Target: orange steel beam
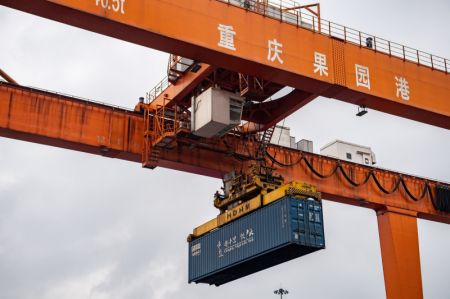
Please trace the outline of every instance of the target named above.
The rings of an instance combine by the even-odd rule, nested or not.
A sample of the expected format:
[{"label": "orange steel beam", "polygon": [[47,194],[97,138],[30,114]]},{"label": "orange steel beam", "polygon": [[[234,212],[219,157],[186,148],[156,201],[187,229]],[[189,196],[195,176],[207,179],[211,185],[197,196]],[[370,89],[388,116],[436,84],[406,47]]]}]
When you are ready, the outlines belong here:
[{"label": "orange steel beam", "polygon": [[244,108],[242,119],[254,123],[262,125],[262,129],[266,129],[275,125],[279,122],[293,113],[313,100],[318,96],[301,90],[293,90],[288,94],[276,100],[253,104],[252,106]]},{"label": "orange steel beam", "polygon": [[215,68],[209,64],[200,63],[200,69],[196,73],[188,72],[179,79],[175,85],[172,84],[151,102],[151,105],[155,107],[159,105],[165,105],[170,107],[174,103],[176,103],[181,100],[185,97],[191,92],[207,77],[213,72]]},{"label": "orange steel beam", "polygon": [[73,98],[57,94],[0,82],[0,135],[6,137],[59,147],[101,155],[139,162],[143,138],[143,117],[135,112],[120,108]]},{"label": "orange steel beam", "polygon": [[[204,62],[238,72],[255,75],[270,81],[289,86],[314,94],[326,96],[422,122],[450,129],[450,104],[447,100],[450,90],[450,75],[445,71],[436,70],[431,58],[432,67],[422,66],[419,54],[417,63],[396,57],[389,49],[389,54],[346,42],[340,38],[332,37],[228,4],[222,1],[204,0],[188,1],[170,0],[110,1],[110,5],[103,9],[102,4],[109,1],[92,0],[88,1],[68,0],[55,0],[51,1],[39,0],[0,0],[0,4],[68,24],[131,42]],[[234,39],[234,44],[224,47],[220,40],[220,25],[233,26],[228,29]],[[315,66],[317,53],[325,55],[328,75],[317,71]],[[280,59],[268,59],[269,46],[268,41],[275,41],[279,43]],[[407,95],[397,92],[397,85],[405,84],[409,87]],[[344,30],[344,35],[352,33]],[[449,61],[444,61],[446,68]]]},{"label": "orange steel beam", "polygon": [[397,209],[387,209],[389,210],[379,212],[377,216],[384,274],[386,294],[388,298],[423,298],[418,233],[416,214],[409,211],[404,211]]},{"label": "orange steel beam", "polygon": [[[144,126],[143,115],[124,109],[78,99],[53,93],[0,82],[0,136],[71,149],[140,163],[144,138]],[[450,224],[450,214],[438,211],[434,207],[429,195],[416,202],[410,199],[402,188],[388,195],[381,192],[372,179],[360,187],[352,187],[341,174],[322,179],[313,174],[306,166],[305,161],[298,162],[300,153],[323,174],[328,174],[336,167],[336,159],[271,145],[268,151],[281,163],[294,165],[290,167],[280,167],[278,171],[288,180],[299,180],[315,185],[323,194],[324,198],[335,201],[380,210],[389,207],[417,212],[417,217]],[[179,140],[175,150],[161,152],[161,157],[158,166],[199,174],[220,178],[226,173],[236,169],[244,169],[252,162],[243,162],[230,156],[229,151],[222,143],[213,147],[207,147],[200,144],[196,145],[190,140]],[[345,162],[340,162],[345,170],[354,181],[361,182],[369,171],[373,172],[385,189],[392,189],[398,173]],[[406,185],[417,198],[427,181],[433,190],[439,182],[406,175],[402,175]],[[237,149],[244,155],[248,149],[241,149]]]}]

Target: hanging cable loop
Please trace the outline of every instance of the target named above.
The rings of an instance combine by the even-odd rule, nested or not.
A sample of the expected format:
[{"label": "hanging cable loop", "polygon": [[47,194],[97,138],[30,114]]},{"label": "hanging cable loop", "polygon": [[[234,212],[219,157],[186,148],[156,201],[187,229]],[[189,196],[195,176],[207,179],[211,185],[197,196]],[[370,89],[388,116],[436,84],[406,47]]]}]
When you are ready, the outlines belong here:
[{"label": "hanging cable loop", "polygon": [[352,180],[348,174],[345,171],[340,161],[338,161],[339,167],[339,169],[341,173],[347,181],[349,183],[353,186],[355,187],[359,187],[365,185],[368,181],[369,180],[372,173],[372,170],[369,171],[367,175],[362,182],[358,183]]},{"label": "hanging cable loop", "polygon": [[275,164],[282,167],[292,167],[304,161],[307,168],[316,176],[322,179],[326,179],[336,174],[338,169],[342,175],[348,183],[355,187],[360,187],[368,183],[371,177],[372,178],[379,190],[383,193],[387,195],[392,194],[398,190],[401,184],[408,197],[417,202],[423,199],[426,195],[428,193],[431,201],[435,209],[437,205],[433,197],[432,191],[428,181],[425,184],[423,189],[420,194],[420,195],[417,199],[408,188],[406,182],[401,174],[398,175],[391,191],[384,187],[380,181],[377,177],[374,170],[370,169],[365,177],[361,182],[357,182],[351,178],[349,174],[345,170],[340,160],[337,160],[335,165],[332,171],[328,174],[323,174],[318,171],[313,165],[311,161],[302,153],[300,154],[298,159],[293,163],[287,164],[277,160],[274,156],[270,155],[270,153],[266,152],[267,157]]},{"label": "hanging cable loop", "polygon": [[401,181],[403,188],[408,195],[412,200],[416,202],[422,200],[425,196],[427,192],[428,188],[428,182],[426,182],[424,188],[419,197],[420,198],[416,198],[408,188],[406,184],[406,183],[402,177],[401,180]]}]

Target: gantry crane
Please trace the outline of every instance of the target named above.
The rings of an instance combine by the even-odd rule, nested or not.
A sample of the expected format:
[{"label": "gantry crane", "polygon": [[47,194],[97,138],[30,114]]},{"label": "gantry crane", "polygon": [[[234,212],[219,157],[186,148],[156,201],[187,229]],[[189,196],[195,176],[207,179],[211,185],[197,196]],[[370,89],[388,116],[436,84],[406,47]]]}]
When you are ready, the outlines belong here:
[{"label": "gantry crane", "polygon": [[[329,97],[440,127],[450,130],[450,104],[446,100],[450,94],[449,60],[420,51],[324,20],[320,16],[320,6],[302,6],[290,1],[199,0],[195,1],[155,0],[126,1],[122,0],[97,0],[87,1],[63,0],[46,1],[0,0],[0,4],[71,25],[170,53],[168,76],[131,110],[124,109],[9,83],[0,82],[0,136],[76,150],[141,163],[145,168],[165,167],[220,178],[232,170],[244,168],[261,159],[279,167],[278,172],[288,180],[299,180],[316,186],[324,198],[343,203],[374,209],[377,213],[387,298],[422,298],[422,290],[417,225],[417,217],[450,224],[448,187],[445,183],[337,160],[332,158],[264,143],[264,135],[276,123],[319,96]],[[247,123],[217,138],[194,137],[189,126],[191,100],[204,90],[212,87],[219,87],[239,94],[245,101],[242,117]],[[295,87],[292,92],[276,100],[270,98],[285,86]]]}]

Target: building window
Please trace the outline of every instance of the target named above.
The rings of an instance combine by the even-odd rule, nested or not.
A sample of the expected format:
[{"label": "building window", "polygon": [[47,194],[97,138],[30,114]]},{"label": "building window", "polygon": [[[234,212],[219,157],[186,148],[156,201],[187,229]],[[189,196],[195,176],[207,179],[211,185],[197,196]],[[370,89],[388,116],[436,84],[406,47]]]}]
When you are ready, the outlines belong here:
[{"label": "building window", "polygon": [[365,164],[369,165],[369,159],[367,158],[365,158]]},{"label": "building window", "polygon": [[352,157],[351,153],[346,153],[346,155],[347,159],[351,160],[352,158]]}]

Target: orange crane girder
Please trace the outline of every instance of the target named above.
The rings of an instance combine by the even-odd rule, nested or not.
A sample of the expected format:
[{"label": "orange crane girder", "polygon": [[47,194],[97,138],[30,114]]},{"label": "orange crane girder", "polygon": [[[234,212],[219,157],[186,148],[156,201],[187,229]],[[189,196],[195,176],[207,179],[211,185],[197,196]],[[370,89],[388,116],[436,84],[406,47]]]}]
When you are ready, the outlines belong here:
[{"label": "orange crane girder", "polygon": [[[171,0],[164,1],[148,0],[120,2],[124,6],[116,11],[116,7],[103,8],[100,1],[55,0],[51,1],[0,0],[0,4],[131,42],[190,58],[235,71],[254,75],[278,83],[294,87],[313,94],[326,96],[449,129],[450,105],[447,100],[450,90],[450,76],[447,69],[448,61],[444,60],[444,71],[437,70],[431,57],[431,68],[421,64],[421,54],[417,51],[417,63],[401,58],[392,53],[389,41],[389,54],[381,53],[383,49],[374,49],[346,42],[347,34],[341,39],[310,30],[228,4],[223,1],[198,0],[194,2]],[[221,29],[224,25],[233,36],[233,44],[224,46],[221,42]],[[327,75],[317,70],[317,63],[326,63]],[[272,44],[272,56],[277,51],[280,59],[269,59]],[[318,54],[326,56],[326,62],[318,60]]]},{"label": "orange crane girder", "polygon": [[198,71],[194,73],[193,72],[189,72],[185,74],[177,81],[176,85],[172,84],[168,85],[167,87],[161,84],[156,86],[156,88],[160,88],[158,92],[154,91],[150,92],[151,96],[154,96],[154,99],[149,99],[153,107],[165,105],[170,107],[174,104],[181,100],[185,97],[200,84],[202,80],[203,80],[214,71],[214,67],[200,62]]},{"label": "orange crane girder", "polygon": [[142,148],[143,132],[143,124],[142,115],[135,112],[121,108],[83,100],[44,91],[12,85],[0,81],[0,135],[21,140],[60,147],[127,160],[139,162]]},{"label": "orange crane girder", "polygon": [[[0,136],[23,140],[137,162],[141,162],[144,137],[144,124],[143,115],[136,112],[116,107],[7,83],[0,83]],[[315,185],[322,193],[324,198],[335,201],[380,210],[389,207],[416,212],[418,217],[450,224],[450,214],[435,210],[429,195],[416,202],[409,198],[402,187],[388,196],[380,191],[373,179],[359,187],[354,187],[345,180],[342,174],[337,174],[325,179],[316,176],[306,165],[305,159],[323,174],[330,174],[338,163],[336,159],[282,147],[270,145],[267,151],[281,163],[294,165],[290,167],[280,167],[278,171],[287,181],[298,180]],[[158,166],[199,174],[220,178],[226,173],[236,169],[243,169],[252,162],[243,162],[233,158],[226,147],[219,144],[214,147],[194,146],[191,140],[184,141],[180,138],[177,149],[162,151]],[[386,190],[392,189],[399,174],[391,171],[345,162],[339,162],[345,172],[356,182],[362,182],[371,170]],[[405,185],[418,198],[427,182],[432,190],[439,182],[402,174]],[[247,150],[244,145],[240,151],[244,154]],[[301,154],[304,158],[301,162]]]},{"label": "orange crane girder", "polygon": [[415,213],[410,213],[393,209],[379,212],[377,216],[384,274],[387,298],[423,298],[423,289],[422,285],[417,220]]}]

